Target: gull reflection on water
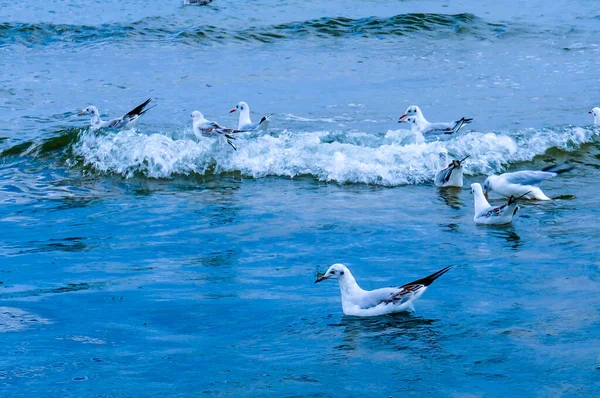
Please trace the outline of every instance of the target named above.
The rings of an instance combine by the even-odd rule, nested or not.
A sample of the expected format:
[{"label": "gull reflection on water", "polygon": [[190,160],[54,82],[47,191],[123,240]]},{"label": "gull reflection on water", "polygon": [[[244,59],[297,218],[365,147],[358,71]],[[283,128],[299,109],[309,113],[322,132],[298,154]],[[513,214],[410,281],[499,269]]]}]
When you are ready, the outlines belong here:
[{"label": "gull reflection on water", "polygon": [[440,197],[444,202],[448,206],[454,209],[459,210],[465,204],[460,197],[460,194],[463,188],[455,187],[447,187],[445,188],[439,188],[438,190]]},{"label": "gull reflection on water", "polygon": [[434,324],[438,320],[426,318],[409,313],[404,312],[390,315],[371,317],[342,316],[339,324],[329,326],[343,327],[343,343],[335,348],[339,351],[353,351],[365,347],[370,349],[398,351],[409,350],[413,348],[422,348],[423,344],[429,348],[437,348],[437,337],[438,333]]}]

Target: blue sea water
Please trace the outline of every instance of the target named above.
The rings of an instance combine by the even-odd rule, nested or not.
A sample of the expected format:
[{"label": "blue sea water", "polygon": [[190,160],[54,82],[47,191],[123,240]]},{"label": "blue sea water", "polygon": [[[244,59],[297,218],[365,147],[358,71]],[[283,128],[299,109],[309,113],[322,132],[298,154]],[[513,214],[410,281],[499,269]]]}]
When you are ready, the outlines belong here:
[{"label": "blue sea water", "polygon": [[[0,391],[5,396],[274,396],[278,397],[479,396],[595,397],[600,389],[600,309],[599,212],[600,144],[588,110],[599,105],[600,13],[593,3],[577,0],[561,2],[423,1],[214,1],[208,6],[183,6],[182,1],[81,1],[0,2]],[[523,203],[511,227],[476,227],[469,185],[497,172],[539,168],[569,160],[575,169],[541,186],[554,201]],[[313,283],[318,272],[337,261],[348,265],[364,289],[402,285],[451,264],[455,267],[433,284],[415,306],[417,312],[369,318],[343,316],[335,282]],[[197,109],[227,127],[236,127],[238,117],[227,112],[242,100],[250,104],[254,120],[272,112],[271,132],[240,135],[235,153],[222,140],[197,140],[192,134],[190,112]],[[476,121],[457,136],[420,139],[396,122],[408,105],[419,104],[429,120],[444,121],[466,116]],[[135,131],[91,132],[77,111],[93,103],[106,118],[120,116],[150,96],[158,106],[143,116]],[[468,155],[464,189],[439,190],[432,183],[440,150],[461,158]]]}]

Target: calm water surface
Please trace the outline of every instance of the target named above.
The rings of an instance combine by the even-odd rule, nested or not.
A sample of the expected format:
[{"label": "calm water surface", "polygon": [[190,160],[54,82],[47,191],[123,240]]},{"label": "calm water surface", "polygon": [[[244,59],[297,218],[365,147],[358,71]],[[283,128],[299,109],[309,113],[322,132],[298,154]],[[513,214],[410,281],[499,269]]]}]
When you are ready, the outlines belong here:
[{"label": "calm water surface", "polygon": [[[597,74],[600,64],[600,15],[596,6],[581,0],[561,2],[383,1],[215,1],[209,7],[185,7],[178,1],[0,2],[0,344],[0,391],[6,396],[351,396],[597,396],[600,389],[600,306],[599,213],[600,145],[588,111],[600,104]],[[469,185],[494,172],[541,168],[567,159],[577,168],[542,185],[552,202],[524,204],[511,227],[475,227]],[[336,283],[313,284],[317,272],[335,262],[347,263],[364,289],[403,284],[451,264],[456,267],[437,281],[416,305],[416,313],[370,318],[344,317]],[[272,112],[271,133],[240,136],[236,153],[223,142],[194,139],[189,114],[196,109],[225,125],[235,127],[238,119],[228,111],[240,100],[250,103],[254,119]],[[410,104],[418,104],[432,121],[474,116],[473,131],[423,141],[395,122]],[[90,133],[76,111],[93,103],[106,118],[120,116],[149,96],[158,104],[133,131]],[[440,150],[458,158],[470,155],[464,189],[438,190],[431,183]]]}]

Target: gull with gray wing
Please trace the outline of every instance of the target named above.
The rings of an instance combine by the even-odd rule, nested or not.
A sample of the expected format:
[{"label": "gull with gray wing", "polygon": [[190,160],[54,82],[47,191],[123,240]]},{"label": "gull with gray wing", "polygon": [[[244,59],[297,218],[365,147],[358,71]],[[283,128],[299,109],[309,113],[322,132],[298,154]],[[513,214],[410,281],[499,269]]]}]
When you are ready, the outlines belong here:
[{"label": "gull with gray wing", "polygon": [[147,100],[133,109],[122,117],[113,119],[109,121],[102,121],[97,107],[93,106],[89,106],[77,113],[81,116],[87,114],[91,115],[90,127],[92,131],[104,128],[113,129],[132,128],[140,117],[150,109],[154,108],[154,106],[147,108],[148,104],[152,101],[149,97]]},{"label": "gull with gray wing", "polygon": [[363,317],[383,315],[397,312],[408,311],[414,311],[413,304],[426,290],[435,280],[451,269],[451,266],[446,267],[426,277],[403,285],[398,287],[390,287],[373,290],[363,290],[357,283],[349,269],[344,264],[335,264],[330,266],[326,273],[319,277],[315,282],[316,283],[329,279],[338,280],[341,293],[342,308],[345,315],[359,316]]}]

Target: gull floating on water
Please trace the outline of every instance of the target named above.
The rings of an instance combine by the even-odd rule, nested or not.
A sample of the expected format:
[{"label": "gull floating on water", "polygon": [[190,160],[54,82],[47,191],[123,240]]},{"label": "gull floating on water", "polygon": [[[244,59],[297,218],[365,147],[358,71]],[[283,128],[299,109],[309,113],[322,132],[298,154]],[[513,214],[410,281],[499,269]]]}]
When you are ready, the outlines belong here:
[{"label": "gull floating on water", "polygon": [[486,199],[483,193],[482,186],[478,183],[473,183],[471,186],[471,191],[474,196],[474,209],[475,211],[474,220],[476,224],[497,225],[507,224],[512,222],[513,217],[517,212],[519,208],[516,201],[527,194],[520,197],[510,196],[507,203],[500,206],[491,206]]},{"label": "gull floating on water", "polygon": [[150,98],[143,103],[139,105],[122,117],[110,120],[111,121],[101,121],[98,109],[94,106],[89,106],[79,112],[78,115],[82,115],[91,114],[91,119],[90,126],[92,130],[97,130],[101,128],[119,129],[124,128],[132,128],[137,121],[139,117],[154,107],[146,108],[152,99]]},{"label": "gull floating on water", "polygon": [[218,123],[207,120],[202,113],[196,110],[192,112],[193,132],[195,136],[199,139],[204,136],[213,136],[213,133],[216,133],[225,137],[226,137],[227,142],[234,150],[238,150],[232,141],[236,139],[232,134],[241,132],[238,130],[230,129],[220,126]]},{"label": "gull floating on water", "polygon": [[466,123],[464,119],[457,121],[454,127],[441,130],[439,129],[429,129],[427,125],[422,123],[416,116],[408,116],[398,122],[400,123],[407,123],[411,125],[411,132],[417,134],[422,134],[434,132],[443,132],[446,134],[454,134]]},{"label": "gull floating on water", "polygon": [[375,316],[410,310],[414,311],[413,302],[417,300],[434,281],[449,270],[451,266],[446,267],[426,277],[406,284],[399,287],[391,287],[378,289],[370,291],[361,289],[350,271],[344,264],[334,264],[328,269],[326,273],[314,282],[317,283],[327,279],[337,279],[339,283],[343,311],[345,315],[362,316]]},{"label": "gull floating on water", "polygon": [[594,107],[590,112],[589,110],[589,114],[592,114],[594,117],[594,124],[596,125],[600,125],[600,107]]},{"label": "gull floating on water", "polygon": [[[445,168],[441,170],[437,171],[434,180],[434,185],[438,187],[463,187],[463,168],[462,163],[470,156],[466,156],[466,157],[460,160],[454,160]],[[444,163],[442,164],[447,164],[447,156],[446,152],[440,152],[440,160]]]},{"label": "gull floating on water", "polygon": [[[417,126],[419,132],[424,133],[439,131],[449,134],[456,132],[462,128],[466,124],[471,123],[474,119],[465,117],[453,122],[445,122],[431,123],[425,119],[421,110],[418,106],[412,105],[407,108],[405,113],[401,115],[398,122],[403,123],[407,122]],[[412,120],[407,120],[411,117],[415,118]]]},{"label": "gull floating on water", "polygon": [[573,169],[573,167],[565,163],[557,165],[550,166],[539,171],[527,170],[510,173],[506,173],[499,175],[492,175],[486,178],[483,187],[485,195],[493,191],[503,196],[508,197],[510,196],[521,197],[532,200],[550,200],[537,185],[546,180]]},{"label": "gull floating on water", "polygon": [[238,129],[246,131],[263,130],[268,130],[270,123],[270,115],[263,116],[259,122],[252,123],[250,117],[250,109],[247,103],[242,101],[237,104],[235,108],[230,111],[230,113],[234,113],[238,110],[240,111]]}]

